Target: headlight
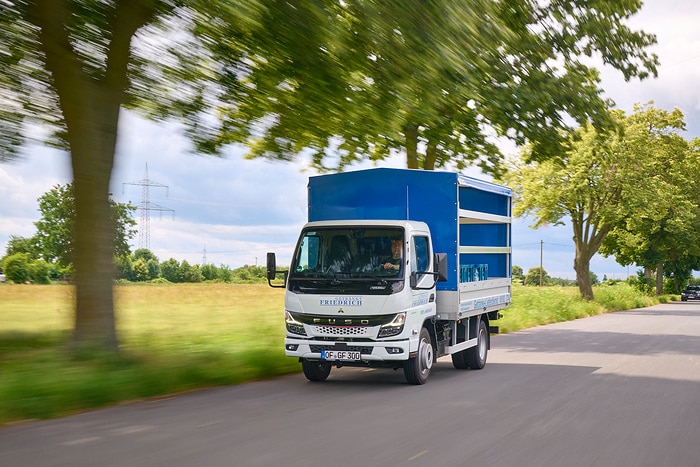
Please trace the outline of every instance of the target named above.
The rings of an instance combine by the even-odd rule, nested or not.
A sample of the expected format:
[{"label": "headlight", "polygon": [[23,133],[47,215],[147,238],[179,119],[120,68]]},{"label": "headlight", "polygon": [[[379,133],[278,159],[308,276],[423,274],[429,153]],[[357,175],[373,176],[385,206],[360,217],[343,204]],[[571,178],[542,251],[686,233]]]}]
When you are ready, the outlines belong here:
[{"label": "headlight", "polygon": [[303,335],[306,336],[306,333],[303,324],[297,321],[291,313],[285,310],[285,317],[286,327],[287,331],[293,334]]},{"label": "headlight", "polygon": [[406,313],[402,312],[395,315],[395,316],[391,322],[387,324],[381,326],[378,336],[378,338],[382,338],[394,336],[400,334],[403,330],[406,319]]}]

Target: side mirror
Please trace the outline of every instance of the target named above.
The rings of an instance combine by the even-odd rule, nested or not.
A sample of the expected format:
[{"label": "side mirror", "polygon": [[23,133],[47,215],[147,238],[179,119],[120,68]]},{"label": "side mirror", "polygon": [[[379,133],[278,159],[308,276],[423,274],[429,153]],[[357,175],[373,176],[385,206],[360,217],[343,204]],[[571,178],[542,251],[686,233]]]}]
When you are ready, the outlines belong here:
[{"label": "side mirror", "polygon": [[282,284],[272,284],[271,281],[275,279],[278,273],[276,266],[276,257],[274,252],[267,252],[267,272],[266,274],[269,287],[282,288],[286,286],[287,277],[288,271],[279,271],[279,273],[283,273],[284,277]]},{"label": "side mirror", "polygon": [[[431,289],[435,286],[437,282],[442,282],[447,281],[448,268],[447,261],[447,257],[446,253],[438,253],[434,255],[434,272],[422,271],[414,271],[410,273],[409,280],[410,287],[414,289],[427,290]],[[433,284],[429,287],[418,287],[418,274],[423,275],[431,275],[433,278]]]},{"label": "side mirror", "polygon": [[276,275],[276,256],[274,252],[268,252],[266,260],[267,262],[267,277],[268,281],[275,279]]},{"label": "side mirror", "polygon": [[448,270],[447,253],[435,253],[434,258],[435,271],[437,274],[437,282],[443,282],[447,281],[448,277]]}]

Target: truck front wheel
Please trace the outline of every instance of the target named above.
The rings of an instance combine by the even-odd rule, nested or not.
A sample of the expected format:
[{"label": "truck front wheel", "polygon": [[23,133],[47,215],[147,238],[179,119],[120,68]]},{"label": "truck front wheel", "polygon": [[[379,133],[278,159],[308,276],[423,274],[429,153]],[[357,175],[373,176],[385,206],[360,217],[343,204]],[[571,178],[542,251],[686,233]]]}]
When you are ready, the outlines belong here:
[{"label": "truck front wheel", "polygon": [[407,381],[411,384],[421,385],[426,382],[430,373],[433,364],[434,356],[434,352],[429,331],[423,327],[420,333],[417,355],[404,363],[404,374]]},{"label": "truck front wheel", "polygon": [[489,344],[489,331],[487,325],[483,320],[479,320],[477,335],[478,338],[476,346],[465,350],[466,354],[466,362],[469,368],[474,369],[483,369],[486,363]]},{"label": "truck front wheel", "polygon": [[304,374],[309,381],[325,381],[328,377],[330,373],[331,369],[331,364],[327,362],[307,360],[302,360],[302,366]]}]

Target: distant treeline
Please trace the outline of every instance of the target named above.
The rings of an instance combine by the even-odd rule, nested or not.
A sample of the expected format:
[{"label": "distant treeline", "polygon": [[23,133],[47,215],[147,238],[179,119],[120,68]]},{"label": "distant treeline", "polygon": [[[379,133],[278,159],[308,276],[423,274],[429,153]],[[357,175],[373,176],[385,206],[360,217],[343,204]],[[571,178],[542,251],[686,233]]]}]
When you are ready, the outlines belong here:
[{"label": "distant treeline", "polygon": [[[233,269],[226,265],[216,266],[212,264],[190,264],[185,260],[181,261],[171,258],[161,262],[149,249],[138,249],[132,254],[127,254],[115,258],[115,278],[120,281],[133,282],[170,282],[177,283],[214,281],[232,283],[242,283],[263,282],[267,279],[265,266],[246,265]],[[72,265],[63,268],[56,262],[48,262],[42,259],[36,259],[32,254],[24,252],[7,255],[0,260],[0,269],[7,282],[48,284],[52,282],[72,282]]]}]

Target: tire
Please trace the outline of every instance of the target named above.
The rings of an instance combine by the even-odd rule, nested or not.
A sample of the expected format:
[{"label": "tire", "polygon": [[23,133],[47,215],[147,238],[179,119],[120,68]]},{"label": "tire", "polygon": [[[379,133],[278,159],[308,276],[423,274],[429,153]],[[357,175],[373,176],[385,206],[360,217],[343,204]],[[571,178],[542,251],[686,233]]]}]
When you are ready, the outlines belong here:
[{"label": "tire", "polygon": [[453,366],[457,369],[467,369],[468,367],[467,358],[466,353],[468,349],[455,353],[451,354]]},{"label": "tire", "polygon": [[466,362],[468,367],[472,369],[483,369],[486,363],[490,338],[488,329],[486,323],[480,319],[478,326],[477,337],[477,346],[465,350],[466,354]]},{"label": "tire", "polygon": [[417,385],[421,385],[426,383],[432,367],[434,359],[434,351],[431,340],[431,336],[426,328],[422,328],[419,338],[419,342],[417,355],[404,363],[404,374],[408,383]]},{"label": "tire", "polygon": [[328,378],[331,370],[331,363],[327,362],[312,360],[302,360],[302,367],[304,374],[308,380],[313,382],[324,381]]}]

